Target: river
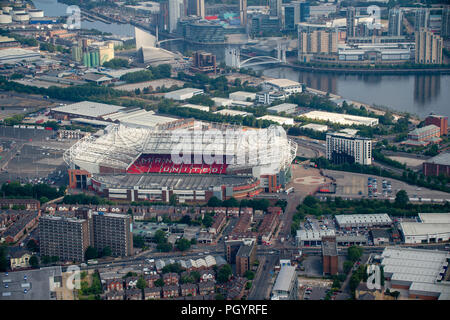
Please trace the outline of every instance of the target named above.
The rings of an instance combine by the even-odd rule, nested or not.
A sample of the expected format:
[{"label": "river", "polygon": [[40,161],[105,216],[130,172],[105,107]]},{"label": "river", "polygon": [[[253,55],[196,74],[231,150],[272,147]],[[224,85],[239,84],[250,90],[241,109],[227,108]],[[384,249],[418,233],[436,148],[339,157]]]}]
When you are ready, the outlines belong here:
[{"label": "river", "polygon": [[[309,87],[339,95],[347,99],[369,104],[387,107],[397,111],[406,112],[423,117],[432,112],[450,117],[450,75],[345,75],[299,71],[286,67],[268,67],[256,66],[254,70],[263,70],[264,75],[277,78],[286,78],[304,83]],[[134,27],[128,24],[106,24],[99,21],[91,22],[82,20],[82,28],[95,29],[105,32],[110,32],[119,36],[134,36]],[[217,55],[218,61],[223,61],[225,46],[191,46],[184,43],[169,43],[162,45],[167,49],[180,51],[184,53],[200,49],[212,52]],[[35,7],[44,10],[46,16],[65,16],[67,5],[59,3],[55,0],[34,0]]]},{"label": "river", "polygon": [[[81,27],[84,29],[95,29],[104,32],[108,32],[120,37],[134,37],[134,27],[129,24],[123,24],[113,23],[109,24],[98,21],[91,22],[86,20],[82,20]],[[65,16],[67,15],[66,10],[68,6],[66,4],[60,3],[56,0],[33,0],[34,5],[38,9],[44,10],[44,16],[54,17]]]}]

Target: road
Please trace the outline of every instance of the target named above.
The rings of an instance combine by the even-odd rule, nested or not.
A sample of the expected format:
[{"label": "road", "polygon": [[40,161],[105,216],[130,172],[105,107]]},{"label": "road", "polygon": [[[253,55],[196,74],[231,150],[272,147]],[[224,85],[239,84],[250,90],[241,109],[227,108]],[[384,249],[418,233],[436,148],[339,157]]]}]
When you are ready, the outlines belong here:
[{"label": "road", "polygon": [[270,291],[271,282],[270,284],[271,274],[270,274],[274,269],[275,265],[279,262],[279,254],[275,252],[274,254],[268,254],[260,256],[260,263],[259,268],[255,277],[253,281],[252,288],[247,299],[248,300],[262,300],[269,299],[270,295]]}]

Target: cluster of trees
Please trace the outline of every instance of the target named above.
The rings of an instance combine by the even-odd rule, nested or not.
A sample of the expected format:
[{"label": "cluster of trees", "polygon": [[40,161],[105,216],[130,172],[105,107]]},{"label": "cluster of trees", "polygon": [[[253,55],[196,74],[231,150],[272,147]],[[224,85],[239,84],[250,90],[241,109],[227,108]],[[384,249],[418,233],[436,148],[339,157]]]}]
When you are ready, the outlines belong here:
[{"label": "cluster of trees", "polygon": [[57,99],[77,102],[86,100],[98,102],[110,102],[112,98],[116,98],[130,94],[126,92],[117,90],[109,87],[101,86],[92,83],[81,85],[62,88],[62,87],[51,86],[48,88],[43,88],[25,85],[11,81],[9,81],[4,77],[0,77],[0,89],[6,91],[13,91],[21,93],[42,95]]},{"label": "cluster of trees", "polygon": [[[232,197],[229,199],[222,201],[216,197],[214,196],[209,199],[209,200],[207,204],[209,207],[250,207],[254,209],[255,210],[261,210],[266,211],[267,209],[270,205],[270,201],[266,199],[244,199],[240,201],[239,201]],[[279,204],[282,205],[281,201]]]},{"label": "cluster of trees", "polygon": [[66,204],[83,204],[87,205],[90,204],[94,205],[105,204],[113,204],[112,202],[103,198],[96,196],[90,196],[83,193],[78,193],[80,194],[69,195],[65,195],[62,202]]},{"label": "cluster of trees", "polygon": [[157,244],[157,250],[161,252],[170,252],[173,248],[172,244],[168,242],[165,232],[161,230],[157,230],[155,233],[154,240]]},{"label": "cluster of trees", "polygon": [[90,246],[86,249],[85,254],[85,259],[88,260],[100,258],[107,257],[111,256],[112,252],[110,247],[107,246],[102,249],[97,249],[93,247]]},{"label": "cluster of trees", "polygon": [[7,256],[8,250],[6,245],[0,245],[0,271],[3,272],[7,271],[7,270],[9,267],[9,262],[6,256]]},{"label": "cluster of trees", "polygon": [[349,287],[353,295],[356,289],[361,282],[361,281],[366,282],[368,277],[367,272],[367,266],[361,264],[353,273],[350,279],[349,283]]},{"label": "cluster of trees", "polygon": [[288,135],[299,136],[305,136],[314,139],[321,140],[325,140],[326,138],[326,132],[321,132],[314,130],[306,128],[302,128],[295,126],[288,128],[287,133]]},{"label": "cluster of trees", "polygon": [[232,274],[232,269],[230,265],[228,264],[226,264],[220,268],[217,273],[217,281],[220,285],[221,284],[228,282]]},{"label": "cluster of trees", "polygon": [[42,42],[41,44],[40,42],[40,50],[45,51],[51,52],[55,52],[57,51],[63,53],[69,53],[70,51],[71,50],[60,45],[55,45],[51,43],[46,42]]},{"label": "cluster of trees", "polygon": [[129,73],[125,74],[119,79],[128,83],[134,83],[154,80],[164,78],[169,78],[171,75],[171,65],[167,64],[162,64],[155,67],[150,66],[145,70]]},{"label": "cluster of trees", "polygon": [[123,68],[127,68],[129,64],[127,59],[115,58],[113,59],[112,59],[103,63],[102,66],[106,68],[117,69]]},{"label": "cluster of trees", "polygon": [[26,184],[22,185],[16,181],[15,182],[7,183],[2,184],[1,191],[5,197],[14,198],[32,198],[37,199],[44,203],[57,198],[64,195],[66,188],[65,186],[62,186],[57,189],[47,184],[36,184],[34,185],[30,184]]},{"label": "cluster of trees", "polygon": [[88,296],[88,299],[100,299],[100,295],[102,292],[102,286],[101,282],[100,277],[97,272],[92,275],[92,282],[90,286],[88,282],[86,281],[81,281],[81,288],[79,291],[79,297],[84,296],[84,297]]}]

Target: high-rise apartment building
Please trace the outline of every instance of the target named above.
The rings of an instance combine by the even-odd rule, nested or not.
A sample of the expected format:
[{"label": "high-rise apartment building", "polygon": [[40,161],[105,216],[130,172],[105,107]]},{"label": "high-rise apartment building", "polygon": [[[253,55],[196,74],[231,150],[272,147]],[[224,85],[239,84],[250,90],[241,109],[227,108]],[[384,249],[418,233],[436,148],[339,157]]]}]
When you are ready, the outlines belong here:
[{"label": "high-rise apartment building", "polygon": [[111,249],[112,256],[131,256],[133,253],[132,215],[109,213],[105,213],[97,212],[92,214],[93,241],[94,247],[100,251],[107,247]]},{"label": "high-rise apartment building", "polygon": [[372,162],[372,139],[351,135],[344,133],[327,133],[326,138],[326,149],[327,159],[332,161],[334,164],[351,163],[356,163],[364,165],[370,165]]},{"label": "high-rise apartment building", "polygon": [[176,30],[178,21],[183,14],[184,10],[184,4],[183,0],[169,0],[169,28],[169,32],[173,32]]},{"label": "high-rise apartment building", "polygon": [[441,29],[441,37],[446,38],[450,37],[450,6],[447,6],[442,9]]},{"label": "high-rise apartment building", "polygon": [[278,17],[281,21],[282,13],[282,0],[269,0],[270,14],[271,17]]},{"label": "high-rise apartment building", "polygon": [[428,28],[429,24],[430,16],[430,11],[426,8],[420,8],[415,11],[415,18],[414,29],[415,31],[419,31],[423,28]]},{"label": "high-rise apartment building", "polygon": [[402,34],[402,27],[403,13],[401,9],[397,8],[394,8],[389,10],[389,17],[388,34],[391,36],[401,36]]},{"label": "high-rise apartment building", "polygon": [[39,225],[40,249],[41,256],[58,257],[60,261],[83,261],[84,259],[85,252],[90,243],[88,221],[84,219],[80,219],[47,215],[45,215],[40,218]]},{"label": "high-rise apartment building", "polygon": [[205,0],[187,0],[187,5],[186,12],[187,10],[187,15],[191,15],[196,16],[203,18],[205,17]]},{"label": "high-rise apartment building", "polygon": [[443,42],[442,38],[438,35],[426,29],[422,29],[415,32],[415,63],[426,64],[441,64],[442,62]]},{"label": "high-rise apartment building", "polygon": [[298,26],[298,59],[302,62],[308,62],[318,55],[325,55],[336,54],[338,51],[338,38],[337,29],[328,27],[322,25],[300,24]]},{"label": "high-rise apartment building", "polygon": [[356,35],[355,31],[356,33],[355,19],[356,11],[354,7],[349,7],[347,8],[346,23],[346,34],[347,40],[349,37],[353,37]]},{"label": "high-rise apartment building", "polygon": [[239,0],[239,7],[241,26],[247,27],[247,0]]}]

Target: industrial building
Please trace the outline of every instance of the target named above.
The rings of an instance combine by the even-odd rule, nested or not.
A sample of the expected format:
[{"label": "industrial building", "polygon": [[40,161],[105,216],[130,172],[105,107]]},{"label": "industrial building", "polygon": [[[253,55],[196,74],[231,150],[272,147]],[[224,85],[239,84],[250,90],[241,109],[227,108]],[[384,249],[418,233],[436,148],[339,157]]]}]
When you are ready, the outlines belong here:
[{"label": "industrial building", "polygon": [[291,266],[283,266],[280,271],[271,292],[271,300],[298,300],[298,279],[295,267]]},{"label": "industrial building", "polygon": [[332,123],[336,123],[338,124],[351,126],[354,125],[377,126],[379,122],[377,118],[364,117],[345,114],[339,113],[335,113],[320,111],[311,111],[300,115],[309,119],[324,121],[328,121]]},{"label": "industrial building", "polygon": [[[404,242],[408,244],[429,243],[434,243],[445,242],[450,240],[450,223],[428,222],[401,222],[399,228],[403,237]],[[431,221],[438,221],[435,217],[430,217],[425,220]]]},{"label": "industrial building", "polygon": [[391,247],[386,247],[380,257],[376,257],[382,262],[380,264],[383,268],[384,276],[386,281],[390,285],[391,291],[395,291],[395,289],[406,290],[407,297],[411,299],[430,300],[446,300],[450,299],[450,283],[448,280],[448,266],[450,257],[450,253],[444,251]]},{"label": "industrial building", "polygon": [[207,112],[211,111],[209,110],[211,109],[207,106],[198,105],[192,104],[183,104],[185,105],[181,105],[180,107],[187,108],[195,109]]},{"label": "industrial building", "polygon": [[422,223],[439,223],[446,224],[450,223],[450,212],[448,213],[420,213],[418,214],[419,218]]},{"label": "industrial building", "polygon": [[336,215],[335,218],[337,224],[339,228],[343,229],[347,228],[378,227],[390,227],[393,223],[391,218],[387,214],[383,214],[365,214],[343,215]]},{"label": "industrial building", "polygon": [[263,116],[256,119],[267,120],[272,121],[277,123],[281,125],[294,125],[294,120],[293,118],[289,118],[277,116],[271,115],[267,115]]},{"label": "industrial building", "polygon": [[270,113],[278,114],[283,112],[287,114],[291,114],[296,112],[297,104],[283,103],[281,104],[267,108],[267,111]]},{"label": "industrial building", "polygon": [[199,95],[204,93],[205,92],[201,89],[193,88],[185,88],[181,89],[165,93],[164,98],[169,99],[171,99],[181,101],[189,99],[196,95]]},{"label": "industrial building", "polygon": [[372,139],[341,133],[326,133],[326,149],[327,159],[330,160],[335,164],[350,163],[356,163],[364,165],[371,165],[372,161]]},{"label": "industrial building", "polygon": [[79,102],[51,109],[51,113],[54,118],[64,120],[81,117],[87,119],[91,119],[95,120],[107,115],[115,113],[121,110],[126,109],[124,107],[106,104],[88,101]]},{"label": "industrial building", "polygon": [[272,80],[267,80],[262,84],[268,89],[278,91],[282,91],[290,94],[295,93],[301,93],[302,91],[302,84],[298,82],[287,79],[270,79]]},{"label": "industrial building", "polygon": [[284,101],[289,95],[289,94],[279,91],[264,90],[262,91],[257,93],[256,95],[256,99],[257,103],[267,105],[269,105],[278,100],[280,101]]},{"label": "industrial building", "polygon": [[314,231],[310,230],[297,230],[296,235],[296,242],[297,246],[301,247],[310,246],[322,246],[322,238],[327,237],[332,237],[336,236],[336,240],[337,246],[362,245],[367,244],[367,237],[363,235],[353,236],[355,235],[345,235],[337,236],[334,230],[318,230]]},{"label": "industrial building", "polygon": [[0,50],[0,65],[5,64],[13,64],[24,61],[33,61],[41,59],[41,57],[40,53],[35,51],[26,49],[18,48],[8,48]]},{"label": "industrial building", "polygon": [[338,258],[337,241],[336,236],[326,236],[322,238],[322,255],[323,275],[334,275],[338,274]]},{"label": "industrial building", "polygon": [[443,175],[449,177],[450,175],[450,153],[442,153],[430,159],[426,160],[423,164],[423,174],[426,176],[438,176],[442,174]]},{"label": "industrial building", "polygon": [[256,93],[240,91],[238,91],[229,94],[229,99],[235,101],[248,101],[248,100],[252,101],[256,99]]},{"label": "industrial building", "polygon": [[323,125],[311,123],[302,126],[299,128],[306,129],[307,129],[320,132],[326,132],[328,131],[328,127],[327,125]]},{"label": "industrial building", "polygon": [[237,110],[227,109],[224,109],[214,112],[214,114],[217,114],[229,116],[243,116],[243,117],[247,116],[251,116],[253,114],[246,112]]}]

